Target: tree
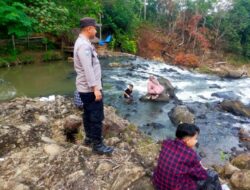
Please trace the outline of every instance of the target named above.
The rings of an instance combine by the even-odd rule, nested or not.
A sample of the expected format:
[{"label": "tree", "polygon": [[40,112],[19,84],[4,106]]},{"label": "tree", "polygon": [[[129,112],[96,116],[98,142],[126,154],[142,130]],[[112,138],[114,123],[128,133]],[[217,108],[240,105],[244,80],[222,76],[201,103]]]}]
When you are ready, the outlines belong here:
[{"label": "tree", "polygon": [[18,2],[0,0],[0,21],[1,31],[2,35],[13,35],[18,36],[18,37],[27,35],[28,32],[31,31],[34,20],[28,16],[25,12],[27,11],[27,7],[23,4]]},{"label": "tree", "polygon": [[15,52],[15,36],[19,37],[27,35],[29,31],[31,31],[34,20],[28,16],[25,12],[26,12],[27,8],[24,4],[17,2],[0,0],[0,24],[1,28],[0,35],[2,32],[2,35],[12,36],[12,38],[13,48]]},{"label": "tree", "polygon": [[62,6],[56,4],[55,2],[47,0],[27,0],[25,4],[29,5],[29,9],[27,11],[28,15],[30,15],[35,20],[34,25],[34,30],[35,32],[44,33],[49,33],[53,34],[58,35],[63,32],[68,30],[69,28],[69,24],[68,26],[67,21],[69,13],[68,9]]}]

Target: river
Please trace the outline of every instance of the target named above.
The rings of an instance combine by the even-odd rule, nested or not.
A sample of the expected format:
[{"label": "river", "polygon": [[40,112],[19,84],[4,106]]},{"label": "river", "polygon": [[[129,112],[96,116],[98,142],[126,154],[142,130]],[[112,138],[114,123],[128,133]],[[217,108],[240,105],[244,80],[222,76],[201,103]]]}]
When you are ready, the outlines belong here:
[{"label": "river", "polygon": [[[217,104],[224,99],[240,99],[245,105],[250,105],[250,78],[236,80],[222,79],[220,77],[202,74],[186,70],[167,64],[140,58],[133,59],[125,58],[107,58],[101,60],[103,71],[103,79],[105,99],[105,104],[110,105],[116,108],[121,116],[136,124],[145,133],[151,136],[156,140],[162,140],[166,138],[173,138],[175,133],[175,128],[168,117],[168,112],[175,106],[175,102],[165,103],[158,103],[140,102],[139,98],[146,93],[147,79],[149,75],[153,74],[170,80],[173,86],[176,87],[176,94],[179,99],[195,113],[196,119],[196,124],[200,127],[201,131],[199,142],[200,146],[198,151],[204,156],[204,160],[208,165],[222,163],[226,161],[232,151],[237,151],[248,150],[239,141],[238,134],[238,130],[242,127],[250,128],[250,119],[236,116],[219,110]],[[32,65],[18,66],[10,68],[0,69],[0,102],[18,96],[39,97],[52,95],[56,94],[72,96],[73,92],[75,88],[74,84],[75,76],[72,64],[64,62],[51,63]],[[135,102],[131,104],[127,104],[123,101],[122,94],[128,83],[134,84],[134,93]],[[117,67],[113,68],[108,64],[113,62],[116,62],[127,65],[132,64],[127,67]]]}]

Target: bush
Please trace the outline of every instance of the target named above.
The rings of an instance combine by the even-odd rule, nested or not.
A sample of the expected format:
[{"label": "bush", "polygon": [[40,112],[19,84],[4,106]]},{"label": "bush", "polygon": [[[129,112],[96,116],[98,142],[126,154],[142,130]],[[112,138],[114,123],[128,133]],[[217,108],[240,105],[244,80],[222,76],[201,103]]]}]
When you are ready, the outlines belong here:
[{"label": "bush", "polygon": [[179,53],[175,56],[174,63],[176,64],[185,66],[194,68],[198,67],[198,57],[196,55],[192,54],[186,54],[182,52],[180,53]]},{"label": "bush", "polygon": [[137,51],[137,46],[136,41],[131,39],[126,35],[119,35],[117,39],[118,39],[117,41],[118,45],[119,43],[122,51],[135,54]]},{"label": "bush", "polygon": [[51,61],[62,60],[63,58],[63,57],[60,52],[52,51],[48,51],[44,53],[43,57],[43,61],[47,62]]}]

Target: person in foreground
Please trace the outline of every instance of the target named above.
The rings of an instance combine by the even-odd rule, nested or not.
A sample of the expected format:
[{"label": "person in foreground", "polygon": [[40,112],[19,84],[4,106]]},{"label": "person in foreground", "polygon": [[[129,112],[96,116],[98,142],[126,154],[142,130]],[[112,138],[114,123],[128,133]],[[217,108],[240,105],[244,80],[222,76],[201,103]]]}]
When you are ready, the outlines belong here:
[{"label": "person in foreground", "polygon": [[111,154],[114,148],[106,146],[103,142],[102,135],[102,122],[104,118],[104,109],[102,97],[101,67],[95,49],[91,44],[90,40],[94,38],[96,34],[96,29],[97,25],[95,19],[87,17],[80,20],[80,33],[78,38],[75,43],[74,48],[74,67],[77,74],[76,81],[76,87],[81,99],[83,103],[83,122],[86,136],[84,141],[85,145],[93,145],[93,151],[99,154]]},{"label": "person in foreground", "polygon": [[[176,133],[176,140],[166,140],[163,142],[161,151],[158,159],[158,163],[153,175],[153,184],[157,190],[198,190],[200,189],[205,190],[207,185],[206,181],[210,178],[207,171],[201,164],[197,154],[194,149],[197,142],[197,138],[200,131],[198,127],[194,125],[185,123],[178,125]],[[215,189],[221,189],[220,183],[218,188],[212,188]],[[216,176],[218,183],[218,176]]]}]

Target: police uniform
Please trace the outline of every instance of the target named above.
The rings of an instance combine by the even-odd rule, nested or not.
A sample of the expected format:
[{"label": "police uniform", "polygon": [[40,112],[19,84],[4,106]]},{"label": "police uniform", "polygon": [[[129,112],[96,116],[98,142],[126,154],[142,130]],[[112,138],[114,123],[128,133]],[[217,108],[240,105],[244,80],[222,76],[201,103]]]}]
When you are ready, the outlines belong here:
[{"label": "police uniform", "polygon": [[94,143],[94,150],[99,148],[101,153],[112,152],[111,148],[104,145],[102,141],[102,122],[104,118],[104,113],[103,100],[95,101],[95,96],[93,90],[93,86],[97,87],[101,92],[102,88],[102,84],[101,77],[102,79],[101,68],[100,63],[97,56],[96,50],[87,37],[82,34],[80,34],[74,45],[74,67],[77,74],[76,81],[76,87],[82,101],[84,105],[83,106],[84,111],[83,116],[84,129],[86,135],[85,144],[89,144]]}]

